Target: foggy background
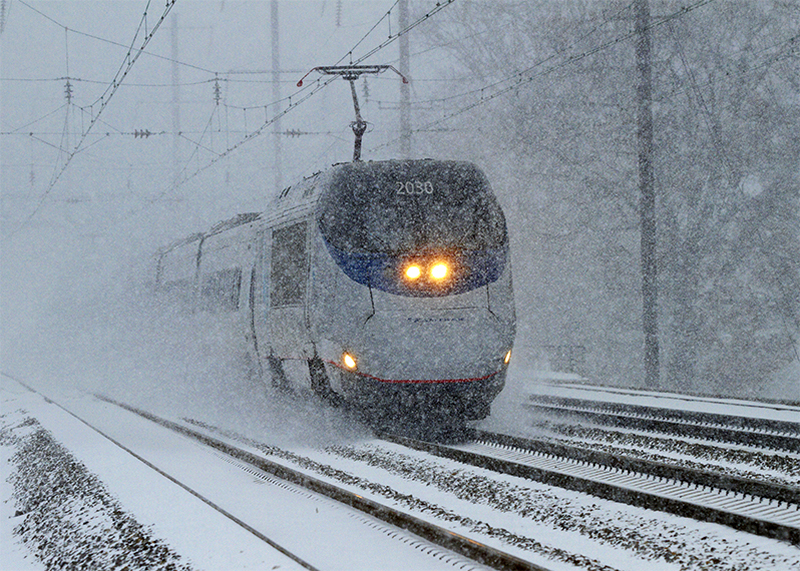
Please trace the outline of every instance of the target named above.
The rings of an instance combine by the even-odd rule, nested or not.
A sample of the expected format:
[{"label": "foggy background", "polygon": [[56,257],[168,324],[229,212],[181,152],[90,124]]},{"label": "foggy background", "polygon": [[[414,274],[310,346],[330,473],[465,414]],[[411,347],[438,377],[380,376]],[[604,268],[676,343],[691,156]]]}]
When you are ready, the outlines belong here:
[{"label": "foggy background", "polygon": [[[2,1],[0,142],[2,370],[63,383],[116,383],[130,390],[170,391],[159,379],[195,379],[181,388],[187,398],[218,399],[201,380],[215,377],[217,392],[237,385],[230,330],[210,319],[187,330],[170,308],[152,306],[147,287],[153,276],[156,249],[240,212],[263,211],[278,188],[352,157],[353,107],[348,83],[311,74],[301,89],[295,85],[312,67],[354,61],[399,33],[398,6],[394,1],[279,1],[279,70],[273,68],[270,2],[178,0],[165,16],[165,1]],[[518,332],[510,383],[519,390],[534,369],[570,372],[600,383],[641,388],[643,381],[635,101],[636,75],[633,3],[612,1],[453,2],[427,18],[437,2],[411,0],[409,33],[413,157],[472,160],[486,171],[505,210],[511,235]],[[651,1],[659,276],[659,312],[662,389],[752,398],[800,399],[800,127],[800,5],[792,1],[678,3]],[[370,125],[364,139],[364,160],[400,156],[400,78],[389,71],[357,81],[361,110]],[[398,41],[379,50],[362,63],[398,65]],[[143,53],[137,50],[157,26]],[[276,165],[276,139],[280,140],[279,169]],[[279,98],[272,78],[278,71]]]}]

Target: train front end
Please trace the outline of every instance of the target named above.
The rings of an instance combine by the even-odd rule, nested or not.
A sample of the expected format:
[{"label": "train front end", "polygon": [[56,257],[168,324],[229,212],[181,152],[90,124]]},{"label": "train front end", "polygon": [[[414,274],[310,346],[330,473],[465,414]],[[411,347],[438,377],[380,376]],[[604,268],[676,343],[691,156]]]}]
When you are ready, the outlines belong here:
[{"label": "train front end", "polygon": [[491,403],[503,388],[515,332],[515,322],[507,230],[504,215],[482,171],[468,162],[417,160],[341,164],[319,201],[316,220],[332,273],[326,283],[329,313],[322,317],[320,350],[329,367],[332,385],[348,399],[389,415],[409,413],[468,419],[485,418]]}]

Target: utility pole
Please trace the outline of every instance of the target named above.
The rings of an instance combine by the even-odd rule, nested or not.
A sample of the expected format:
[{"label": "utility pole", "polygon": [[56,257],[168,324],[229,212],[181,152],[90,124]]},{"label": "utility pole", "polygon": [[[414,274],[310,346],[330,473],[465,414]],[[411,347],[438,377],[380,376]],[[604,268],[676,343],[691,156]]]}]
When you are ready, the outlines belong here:
[{"label": "utility pole", "polygon": [[[273,98],[277,105],[281,98],[280,79],[279,28],[278,0],[271,0],[271,39],[272,61],[272,80],[273,88],[272,92]],[[281,121],[278,117],[273,123],[274,156],[275,186],[276,191],[282,190],[282,160]]]},{"label": "utility pole", "polygon": [[[402,82],[400,88],[400,125],[401,143],[400,156],[407,159],[411,157],[411,128],[410,105],[410,85],[406,82]],[[407,33],[400,37],[399,42],[399,72],[406,78],[410,76],[409,34]],[[409,27],[409,19],[408,0],[399,0],[399,30],[402,31]]]},{"label": "utility pole", "polygon": [[658,319],[656,210],[653,164],[653,129],[652,106],[651,59],[649,28],[650,19],[649,0],[636,0],[636,30],[638,38],[636,46],[636,57],[638,74],[637,97],[637,123],[638,163],[640,194],[641,258],[643,306],[643,314],[645,385],[649,388],[656,388],[660,385],[659,363]]},{"label": "utility pole", "polygon": [[172,138],[173,150],[173,184],[177,186],[180,182],[180,164],[181,160],[180,155],[180,99],[178,37],[178,15],[176,11],[172,16],[171,25],[171,48],[172,70],[172,128],[173,134]]}]

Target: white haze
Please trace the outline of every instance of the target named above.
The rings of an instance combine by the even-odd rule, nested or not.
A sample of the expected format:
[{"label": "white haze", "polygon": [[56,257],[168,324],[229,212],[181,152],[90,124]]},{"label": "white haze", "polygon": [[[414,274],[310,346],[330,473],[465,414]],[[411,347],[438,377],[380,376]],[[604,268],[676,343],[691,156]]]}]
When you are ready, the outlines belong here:
[{"label": "white haze", "polygon": [[[138,138],[118,133],[146,129],[154,133],[172,132],[171,63],[145,54],[140,58],[78,154],[55,185],[48,185],[66,157],[52,146],[73,149],[90,113],[56,111],[64,102],[64,76],[89,80],[72,82],[75,100],[84,107],[94,103],[124,60],[125,50],[63,29],[18,2],[11,2],[2,37],[2,132],[18,132],[2,136],[2,240],[1,284],[2,370],[45,390],[102,392],[156,410],[261,432],[284,431],[288,437],[307,438],[306,423],[314,417],[316,439],[328,433],[357,436],[360,430],[330,411],[306,411],[307,402],[273,395],[248,375],[239,357],[240,336],[216,315],[186,315],[179,308],[161,305],[149,291],[156,248],[240,212],[263,210],[274,189],[272,128],[177,189],[172,189],[173,139],[169,134]],[[507,406],[523,396],[528,371],[543,365],[541,310],[528,302],[539,298],[531,292],[549,278],[524,249],[532,242],[516,206],[528,196],[514,193],[521,177],[514,165],[488,161],[480,132],[467,131],[469,120],[462,119],[456,133],[422,141],[424,134],[415,134],[418,153],[443,158],[467,158],[487,169],[510,217],[518,300],[519,338],[509,388],[499,401]],[[221,83],[228,110],[215,109],[212,73],[182,66],[180,165],[189,176],[221,153],[274,113],[269,75],[234,75]],[[173,12],[179,17],[180,60],[213,71],[271,69],[269,2],[178,2]],[[281,68],[295,71],[281,75],[283,96],[296,92],[295,82],[313,66],[337,63],[394,2],[344,2],[338,27],[336,2],[281,2]],[[282,139],[284,185],[351,156],[353,109],[347,84],[337,81],[284,117],[281,128],[322,133]],[[31,5],[67,28],[129,44],[145,2],[97,2],[35,2]],[[364,142],[367,159],[395,156],[399,79],[389,72],[369,82],[370,98],[362,101],[362,112],[372,124]],[[438,80],[447,79],[458,66],[446,51],[427,51],[426,26],[412,33],[414,98],[442,97]],[[766,397],[800,398],[800,364],[795,363]],[[170,19],[158,31],[147,52],[170,57]],[[357,51],[357,55],[382,42],[390,31],[385,20]],[[396,43],[368,61],[396,64]],[[151,28],[164,6],[160,1],[147,19]],[[462,7],[457,3],[436,16],[445,20]],[[749,181],[746,192],[758,195],[761,183]],[[563,302],[576,306],[588,301],[565,296]],[[398,22],[392,14],[392,34]]]}]

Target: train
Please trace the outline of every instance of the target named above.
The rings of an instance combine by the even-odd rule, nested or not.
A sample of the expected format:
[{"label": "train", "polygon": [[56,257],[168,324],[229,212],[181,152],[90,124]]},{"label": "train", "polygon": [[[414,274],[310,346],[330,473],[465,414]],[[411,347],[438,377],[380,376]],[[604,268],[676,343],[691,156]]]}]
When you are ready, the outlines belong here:
[{"label": "train", "polygon": [[342,162],[282,190],[264,211],[241,214],[172,243],[157,252],[155,282],[157,290],[236,323],[256,370],[273,386],[293,390],[308,389],[326,400],[348,403],[385,420],[413,415],[463,422],[485,418],[505,383],[515,335],[515,314],[508,232],[504,213],[483,171],[471,162],[429,159]]}]

